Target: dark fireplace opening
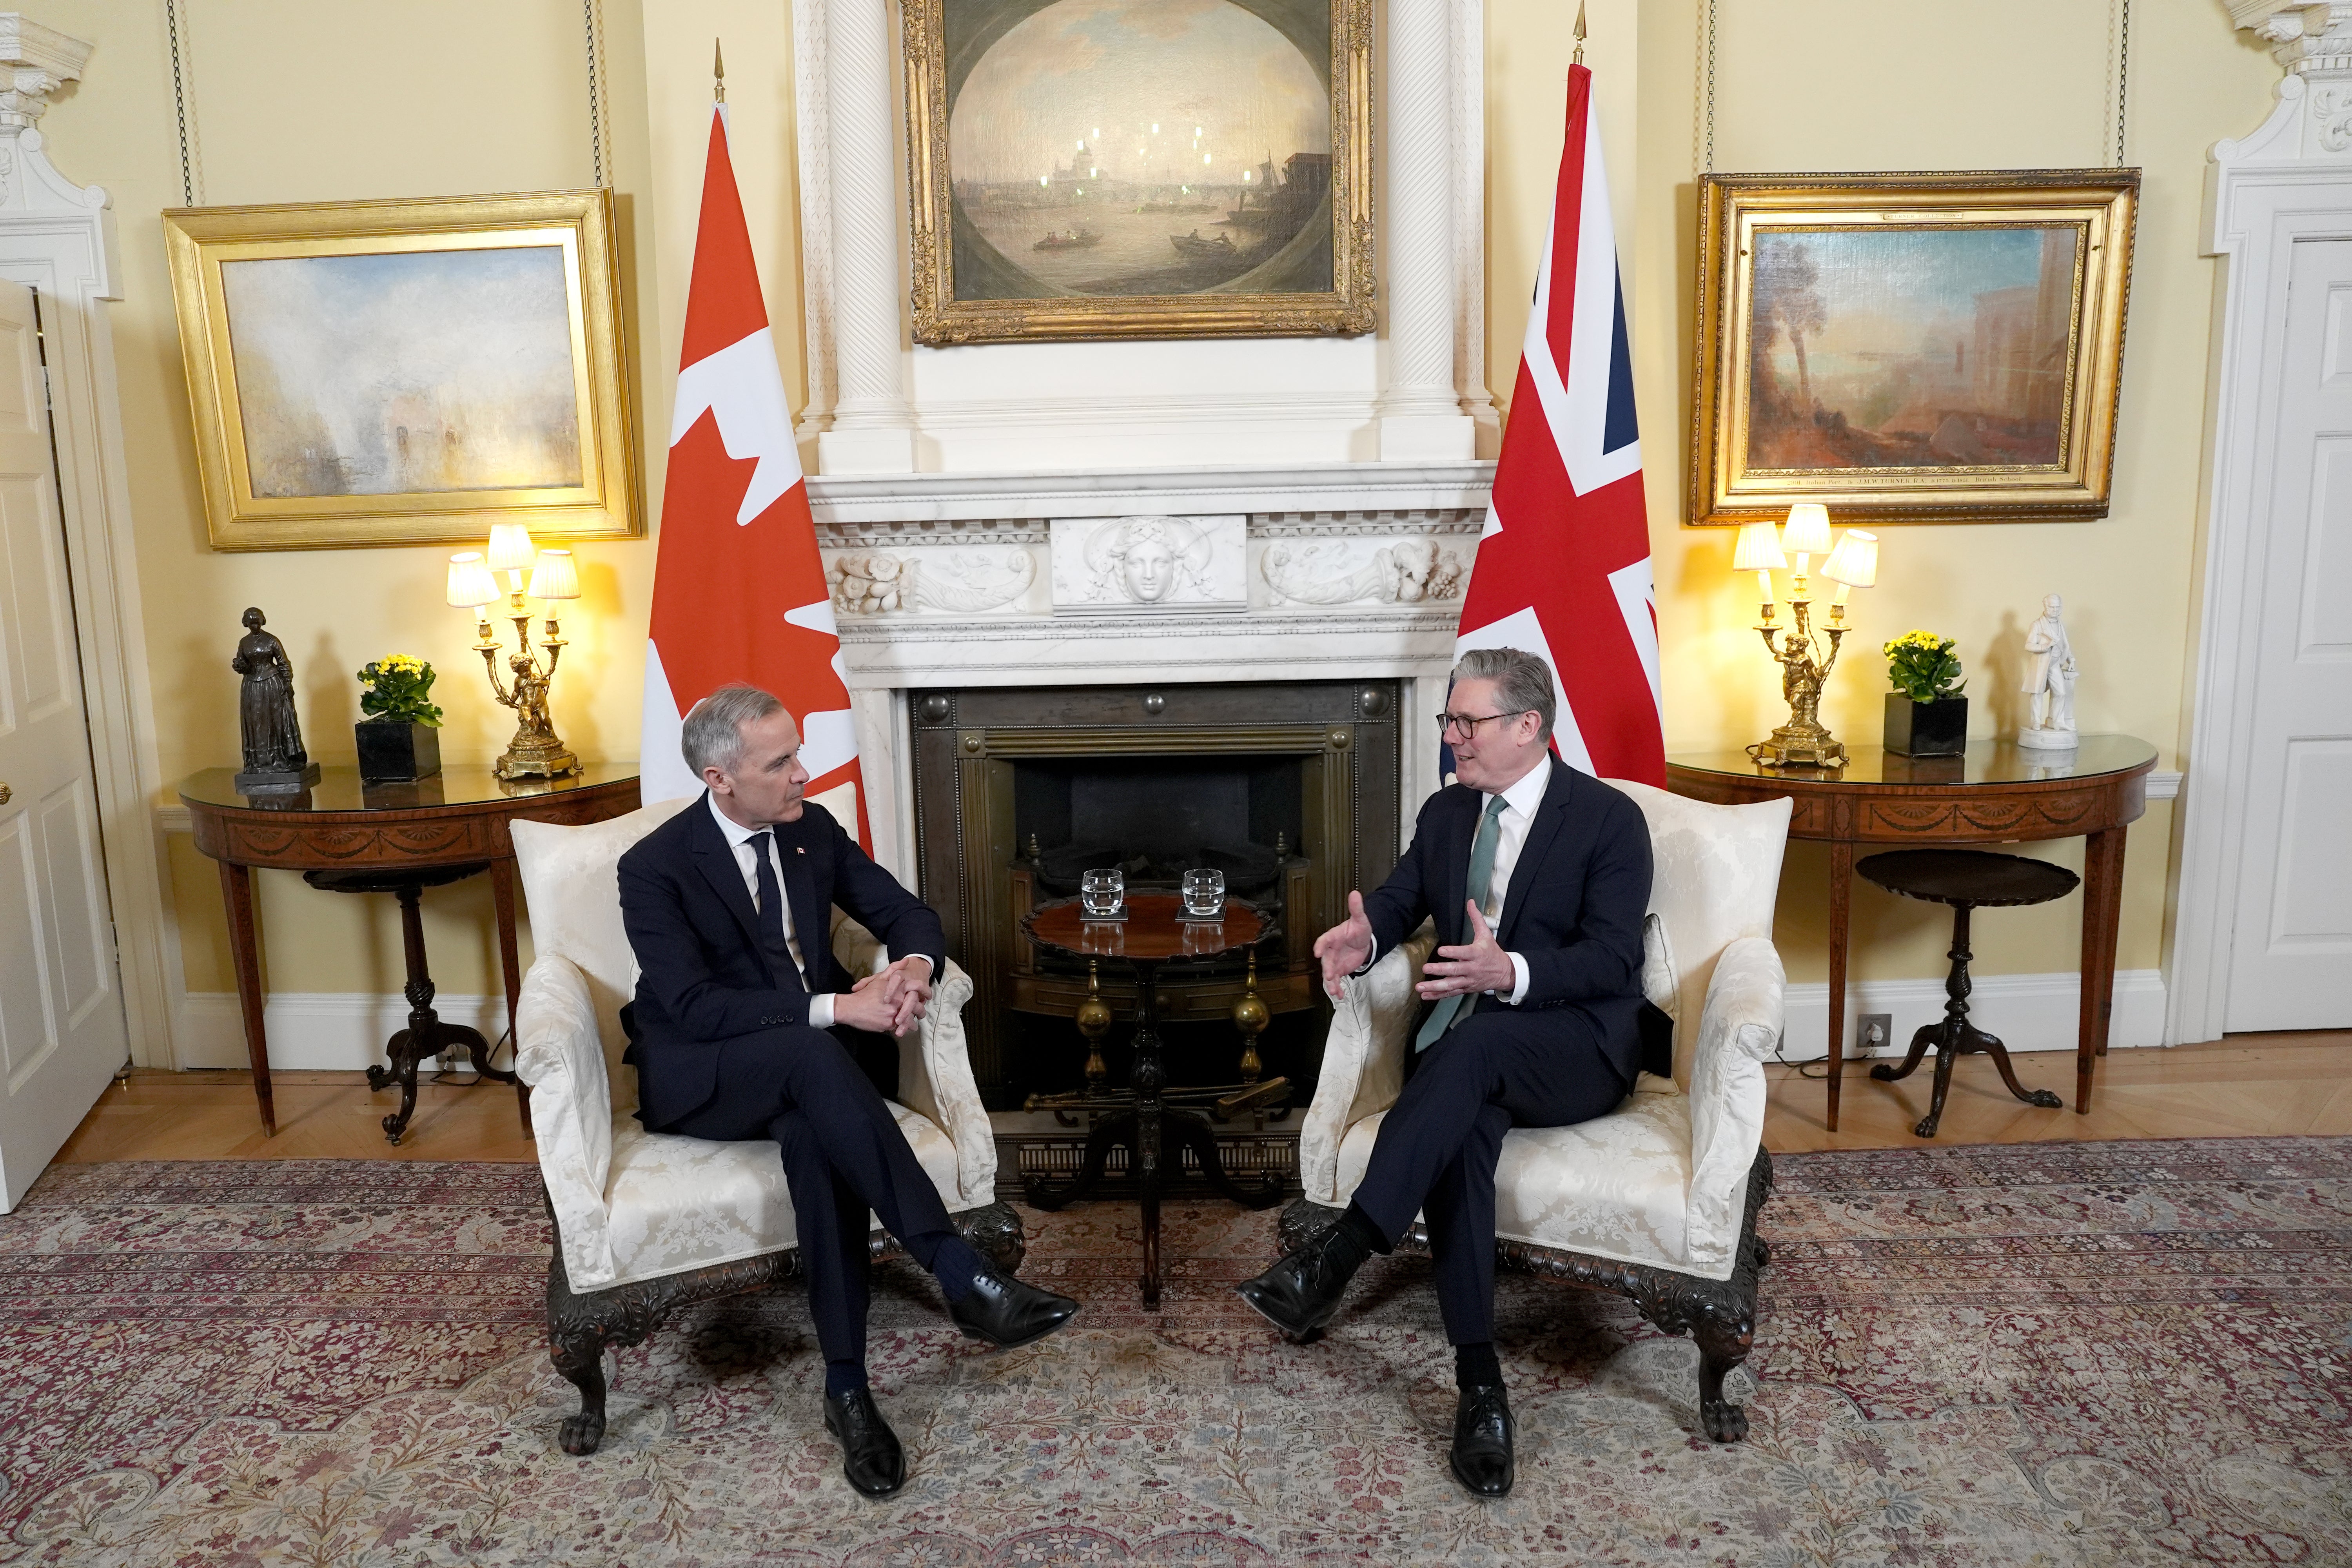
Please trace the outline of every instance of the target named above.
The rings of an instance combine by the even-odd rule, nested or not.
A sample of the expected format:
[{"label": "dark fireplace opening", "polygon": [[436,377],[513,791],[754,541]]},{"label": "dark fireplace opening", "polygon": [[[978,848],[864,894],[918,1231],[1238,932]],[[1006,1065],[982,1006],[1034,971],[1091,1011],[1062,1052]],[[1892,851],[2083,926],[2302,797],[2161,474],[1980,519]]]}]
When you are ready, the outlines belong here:
[{"label": "dark fireplace opening", "polygon": [[[1021,933],[1021,919],[1038,904],[1076,895],[1084,870],[1118,865],[1133,889],[1174,889],[1185,869],[1211,866],[1225,871],[1227,892],[1271,917],[1272,930],[1249,953],[1163,968],[1157,994],[1170,1086],[1234,1083],[1242,1045],[1232,1014],[1253,988],[1272,1016],[1257,1045],[1265,1074],[1290,1076],[1304,1104],[1329,1022],[1311,952],[1315,937],[1344,916],[1348,890],[1379,884],[1397,858],[1401,781],[1397,681],[1374,680],[1033,689],[989,688],[912,692],[919,887],[947,925],[949,951],[975,983],[964,1020],[976,1080],[991,1110],[1017,1109],[1029,1095],[1082,1088],[1087,1050],[1072,1020],[1090,984],[1087,964],[1037,952]],[[1105,1049],[1111,1084],[1125,1084],[1135,1002],[1131,977],[1108,964],[1097,979],[1114,1021]]]},{"label": "dark fireplace opening", "polygon": [[1029,759],[1013,764],[1014,834],[1041,895],[1075,896],[1084,870],[1112,866],[1123,870],[1129,888],[1174,889],[1187,868],[1208,868],[1223,872],[1228,894],[1261,905],[1279,901],[1283,866],[1302,840],[1302,762],[1294,757]]}]

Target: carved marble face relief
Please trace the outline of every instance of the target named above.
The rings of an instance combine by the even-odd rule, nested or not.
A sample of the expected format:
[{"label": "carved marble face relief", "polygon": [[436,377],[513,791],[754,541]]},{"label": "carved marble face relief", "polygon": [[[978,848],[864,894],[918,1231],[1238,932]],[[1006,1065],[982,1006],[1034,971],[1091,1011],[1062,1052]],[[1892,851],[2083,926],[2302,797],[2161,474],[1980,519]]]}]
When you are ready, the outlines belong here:
[{"label": "carved marble face relief", "polygon": [[1240,516],[1200,519],[1139,516],[1109,519],[1055,520],[1051,525],[1055,609],[1113,609],[1140,606],[1197,608],[1241,605],[1246,598],[1244,578],[1246,521]]},{"label": "carved marble face relief", "polygon": [[1121,566],[1124,587],[1129,599],[1139,603],[1157,603],[1167,597],[1175,584],[1176,557],[1166,542],[1157,538],[1147,538],[1133,544],[1126,551]]}]

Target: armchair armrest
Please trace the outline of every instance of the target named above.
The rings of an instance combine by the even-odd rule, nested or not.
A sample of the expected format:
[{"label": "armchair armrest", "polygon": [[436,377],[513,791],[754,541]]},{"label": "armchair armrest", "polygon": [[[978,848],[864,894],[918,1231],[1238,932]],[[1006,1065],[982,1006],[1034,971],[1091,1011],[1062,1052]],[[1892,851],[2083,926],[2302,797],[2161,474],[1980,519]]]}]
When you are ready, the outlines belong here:
[{"label": "armchair armrest", "polygon": [[1745,937],[1727,945],[1708,985],[1691,1074],[1692,1177],[1687,1201],[1687,1243],[1693,1264],[1705,1268],[1727,1265],[1738,1245],[1745,1209],[1747,1178],[1761,1142],[1767,1089],[1761,1067],[1782,1035],[1786,973],[1777,950],[1766,937]]},{"label": "armchair armrest", "polygon": [[1337,1155],[1349,1126],[1392,1105],[1402,1088],[1408,1032],[1419,1005],[1413,987],[1436,942],[1433,924],[1426,921],[1411,937],[1375,963],[1370,971],[1347,982],[1343,997],[1336,999],[1314,1099],[1299,1124],[1299,1173],[1305,1196],[1327,1206],[1338,1203]]},{"label": "armchair armrest", "polygon": [[614,1276],[604,1191],[611,1165],[612,1107],[597,1017],[585,974],[569,960],[551,954],[537,958],[525,976],[517,1008],[516,1072],[531,1089],[530,1111],[541,1173],[557,1225],[560,1247],[574,1289],[587,1289]]},{"label": "armchair armrest", "polygon": [[[962,1016],[975,987],[969,974],[950,958],[934,980],[932,1000],[920,1025],[899,1040],[898,1101],[940,1127],[956,1151],[958,1189],[963,1207],[993,1202],[997,1163],[993,1132],[976,1087]],[[836,959],[854,975],[877,973],[890,962],[887,949],[861,925],[836,911],[832,942]]]}]

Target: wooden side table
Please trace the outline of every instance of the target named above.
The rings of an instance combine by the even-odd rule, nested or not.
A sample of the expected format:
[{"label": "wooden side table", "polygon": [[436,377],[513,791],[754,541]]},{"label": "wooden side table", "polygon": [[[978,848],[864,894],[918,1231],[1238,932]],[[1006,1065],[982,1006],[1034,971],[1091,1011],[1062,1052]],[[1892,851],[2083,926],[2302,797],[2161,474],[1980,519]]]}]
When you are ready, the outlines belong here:
[{"label": "wooden side table", "polygon": [[1993,740],[1971,742],[1963,756],[1912,758],[1869,746],[1853,746],[1846,766],[1825,770],[1763,767],[1738,750],[1669,756],[1668,788],[1687,797],[1726,805],[1788,798],[1794,802],[1790,837],[1831,845],[1827,1128],[1838,1129],[1851,883],[1856,845],[1933,847],[2085,837],[2076,1110],[2088,1111],[2095,1058],[2105,1051],[2112,997],[2126,826],[2145,814],[2145,777],[2158,760],[2154,746],[2129,735],[2084,735],[2073,752],[2040,752]]},{"label": "wooden side table", "polygon": [[[1137,1018],[1132,1045],[1131,1090],[1053,1097],[1062,1108],[1110,1110],[1088,1137],[1081,1176],[1057,1190],[1033,1176],[1025,1195],[1034,1205],[1052,1212],[1088,1195],[1103,1178],[1112,1145],[1127,1146],[1140,1207],[1142,1305],[1156,1311],[1160,1302],[1160,1237],[1164,1145],[1191,1150],[1213,1191],[1252,1208],[1268,1208],[1280,1201],[1284,1184],[1277,1174],[1257,1192],[1242,1187],[1225,1173],[1213,1130],[1205,1117],[1170,1104],[1157,1028],[1157,974],[1161,964],[1174,960],[1212,958],[1245,950],[1265,934],[1266,923],[1255,910],[1238,902],[1227,903],[1223,920],[1211,924],[1179,921],[1180,899],[1174,894],[1129,893],[1127,919],[1114,923],[1082,921],[1076,899],[1043,905],[1023,917],[1022,928],[1031,942],[1069,956],[1124,963],[1136,976]],[[1286,1079],[1239,1087],[1224,1103],[1259,1102],[1288,1090]],[[1192,1098],[1226,1094],[1220,1089],[1192,1091]]]},{"label": "wooden side table", "polygon": [[[346,891],[394,890],[402,904],[412,1026],[394,1037],[392,1072],[371,1068],[372,1089],[397,1079],[404,1089],[401,1110],[386,1120],[387,1134],[396,1144],[414,1107],[415,1061],[442,1044],[475,1044],[479,1036],[440,1022],[434,1013],[416,903],[423,888],[489,870],[510,1026],[521,983],[515,919],[513,849],[507,828],[516,819],[582,826],[624,815],[640,805],[635,763],[596,763],[566,779],[500,780],[488,766],[446,766],[432,777],[411,783],[362,784],[355,767],[328,767],[311,789],[295,794],[245,795],[235,790],[236,769],[209,769],[184,779],[177,793],[190,811],[196,847],[219,865],[257,1104],[265,1133],[276,1134],[258,957],[259,936],[250,874],[255,868],[301,870],[314,886]],[[517,1083],[528,1129],[527,1089]],[[484,1047],[474,1049],[478,1067],[488,1067]]]}]

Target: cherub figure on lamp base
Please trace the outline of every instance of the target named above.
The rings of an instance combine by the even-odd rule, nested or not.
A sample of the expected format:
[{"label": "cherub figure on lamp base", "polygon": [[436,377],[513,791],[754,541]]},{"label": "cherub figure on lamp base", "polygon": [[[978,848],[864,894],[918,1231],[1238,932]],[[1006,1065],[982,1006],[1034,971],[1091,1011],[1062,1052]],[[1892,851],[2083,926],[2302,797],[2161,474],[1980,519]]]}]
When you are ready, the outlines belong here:
[{"label": "cherub figure on lamp base", "polygon": [[1796,597],[1790,605],[1796,625],[1776,647],[1773,636],[1778,628],[1768,622],[1758,627],[1768,648],[1782,668],[1783,694],[1790,708],[1790,719],[1749,751],[1759,761],[1771,765],[1839,767],[1847,762],[1847,751],[1819,721],[1818,714],[1822,687],[1834,666],[1845,628],[1837,616],[1822,630],[1829,638],[1828,657],[1820,658],[1809,623],[1810,603]]},{"label": "cherub figure on lamp base", "polygon": [[[1735,552],[1734,570],[1756,572],[1761,616],[1756,629],[1782,671],[1783,695],[1790,709],[1790,720],[1747,751],[1760,764],[1777,767],[1843,768],[1848,760],[1847,749],[1822,726],[1819,714],[1822,689],[1836,662],[1844,634],[1847,595],[1853,587],[1869,587],[1875,582],[1877,541],[1874,533],[1849,529],[1833,547],[1826,508],[1818,503],[1799,503],[1790,510],[1785,537],[1768,521],[1743,525]],[[1811,555],[1828,552],[1821,574],[1837,585],[1824,626],[1813,628],[1807,574]],[[1789,566],[1788,552],[1795,554],[1789,605],[1793,626],[1784,633],[1776,621],[1772,570]],[[1826,636],[1826,652],[1818,639]]]},{"label": "cherub figure on lamp base", "polygon": [[[449,564],[447,604],[475,613],[478,624],[475,650],[481,655],[497,700],[518,713],[518,731],[494,768],[499,778],[560,777],[581,772],[581,762],[555,735],[549,712],[548,691],[566,642],[556,616],[562,602],[580,596],[576,572],[568,550],[534,551],[521,525],[501,525],[493,530],[489,563],[475,551],[454,555]],[[506,658],[512,677],[511,690],[497,668],[502,648],[491,631],[488,607],[503,597],[509,602],[501,613],[515,623],[516,651]],[[538,651],[531,646],[528,597],[542,600],[546,623]],[[491,574],[494,567],[509,571],[509,588],[503,595]],[[530,584],[526,590],[521,569],[530,563]]]},{"label": "cherub figure on lamp base", "polygon": [[2021,689],[2032,700],[2029,723],[2021,727],[2016,742],[2022,748],[2048,751],[2073,751],[2080,742],[2074,718],[2074,693],[2079,672],[2063,621],[2063,597],[2054,593],[2045,595],[2041,616],[2029,626],[2024,646],[2030,659]]}]

